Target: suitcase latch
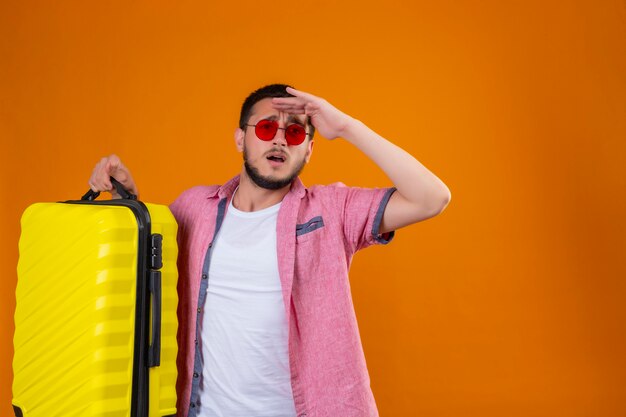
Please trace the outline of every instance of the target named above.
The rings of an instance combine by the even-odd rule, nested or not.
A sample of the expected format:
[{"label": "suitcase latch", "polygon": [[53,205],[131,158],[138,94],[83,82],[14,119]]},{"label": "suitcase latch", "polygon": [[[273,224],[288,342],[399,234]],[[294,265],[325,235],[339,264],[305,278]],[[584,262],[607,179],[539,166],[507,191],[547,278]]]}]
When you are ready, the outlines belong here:
[{"label": "suitcase latch", "polygon": [[149,259],[150,257],[149,265],[150,269],[160,269],[162,266],[162,240],[163,238],[161,234],[152,234],[150,241],[150,250]]}]

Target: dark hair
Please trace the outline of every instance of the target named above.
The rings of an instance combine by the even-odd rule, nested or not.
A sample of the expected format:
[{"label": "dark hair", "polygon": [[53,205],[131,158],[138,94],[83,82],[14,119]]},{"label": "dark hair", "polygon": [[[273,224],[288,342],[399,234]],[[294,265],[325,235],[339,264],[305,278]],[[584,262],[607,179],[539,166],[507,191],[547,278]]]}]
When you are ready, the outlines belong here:
[{"label": "dark hair", "polygon": [[[247,125],[254,105],[261,100],[266,98],[281,97],[295,97],[286,91],[286,87],[294,87],[284,84],[271,84],[260,88],[251,93],[245,100],[242,106],[240,115],[239,126],[242,130],[246,130]],[[315,127],[311,124],[310,117],[307,117],[307,124],[309,127],[309,140],[311,140],[315,132]]]}]

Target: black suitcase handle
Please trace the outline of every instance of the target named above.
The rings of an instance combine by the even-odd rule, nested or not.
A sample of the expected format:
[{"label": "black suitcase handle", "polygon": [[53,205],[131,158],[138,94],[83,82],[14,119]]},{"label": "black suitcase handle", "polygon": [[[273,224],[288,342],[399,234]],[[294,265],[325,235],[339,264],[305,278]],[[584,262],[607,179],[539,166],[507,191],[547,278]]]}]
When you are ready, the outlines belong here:
[{"label": "black suitcase handle", "polygon": [[[110,181],[115,188],[118,194],[124,199],[136,200],[137,196],[126,190],[122,184],[114,178],[110,176]],[[96,192],[90,189],[89,191],[82,196],[80,200],[87,201],[92,201],[96,199],[100,194],[100,192]]]}]

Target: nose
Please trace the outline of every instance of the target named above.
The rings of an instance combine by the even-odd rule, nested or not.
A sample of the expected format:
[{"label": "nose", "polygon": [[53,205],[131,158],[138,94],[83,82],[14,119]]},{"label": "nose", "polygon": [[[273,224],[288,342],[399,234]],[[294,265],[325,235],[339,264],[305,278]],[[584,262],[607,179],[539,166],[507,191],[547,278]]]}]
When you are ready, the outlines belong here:
[{"label": "nose", "polygon": [[275,145],[283,146],[287,146],[288,144],[285,136],[286,130],[285,128],[280,126],[280,123],[277,131],[273,139],[272,138],[272,143]]}]

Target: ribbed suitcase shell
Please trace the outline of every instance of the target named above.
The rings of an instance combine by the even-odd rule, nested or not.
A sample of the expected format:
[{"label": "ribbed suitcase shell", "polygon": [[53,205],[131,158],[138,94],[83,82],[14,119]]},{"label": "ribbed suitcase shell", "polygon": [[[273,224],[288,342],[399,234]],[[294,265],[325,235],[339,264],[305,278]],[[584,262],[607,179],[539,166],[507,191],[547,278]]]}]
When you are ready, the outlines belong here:
[{"label": "ribbed suitcase shell", "polygon": [[[145,356],[138,364],[137,352],[139,344],[151,342],[136,340],[137,320],[145,320],[145,338],[152,337],[151,317],[152,313],[151,302],[145,301],[148,317],[136,307],[139,264],[141,242],[138,217],[129,207],[109,204],[120,199],[79,204],[75,202],[57,203],[38,203],[29,207],[22,216],[15,312],[13,404],[17,414],[26,417],[96,417],[141,417],[172,416],[176,414],[177,296],[177,225],[167,206],[132,202],[148,208],[151,233],[163,235],[161,279],[162,292],[160,365],[147,369]],[[148,373],[149,401],[137,399],[146,396],[145,387],[132,376],[141,369]],[[143,401],[142,412],[138,412],[137,401]]]}]

